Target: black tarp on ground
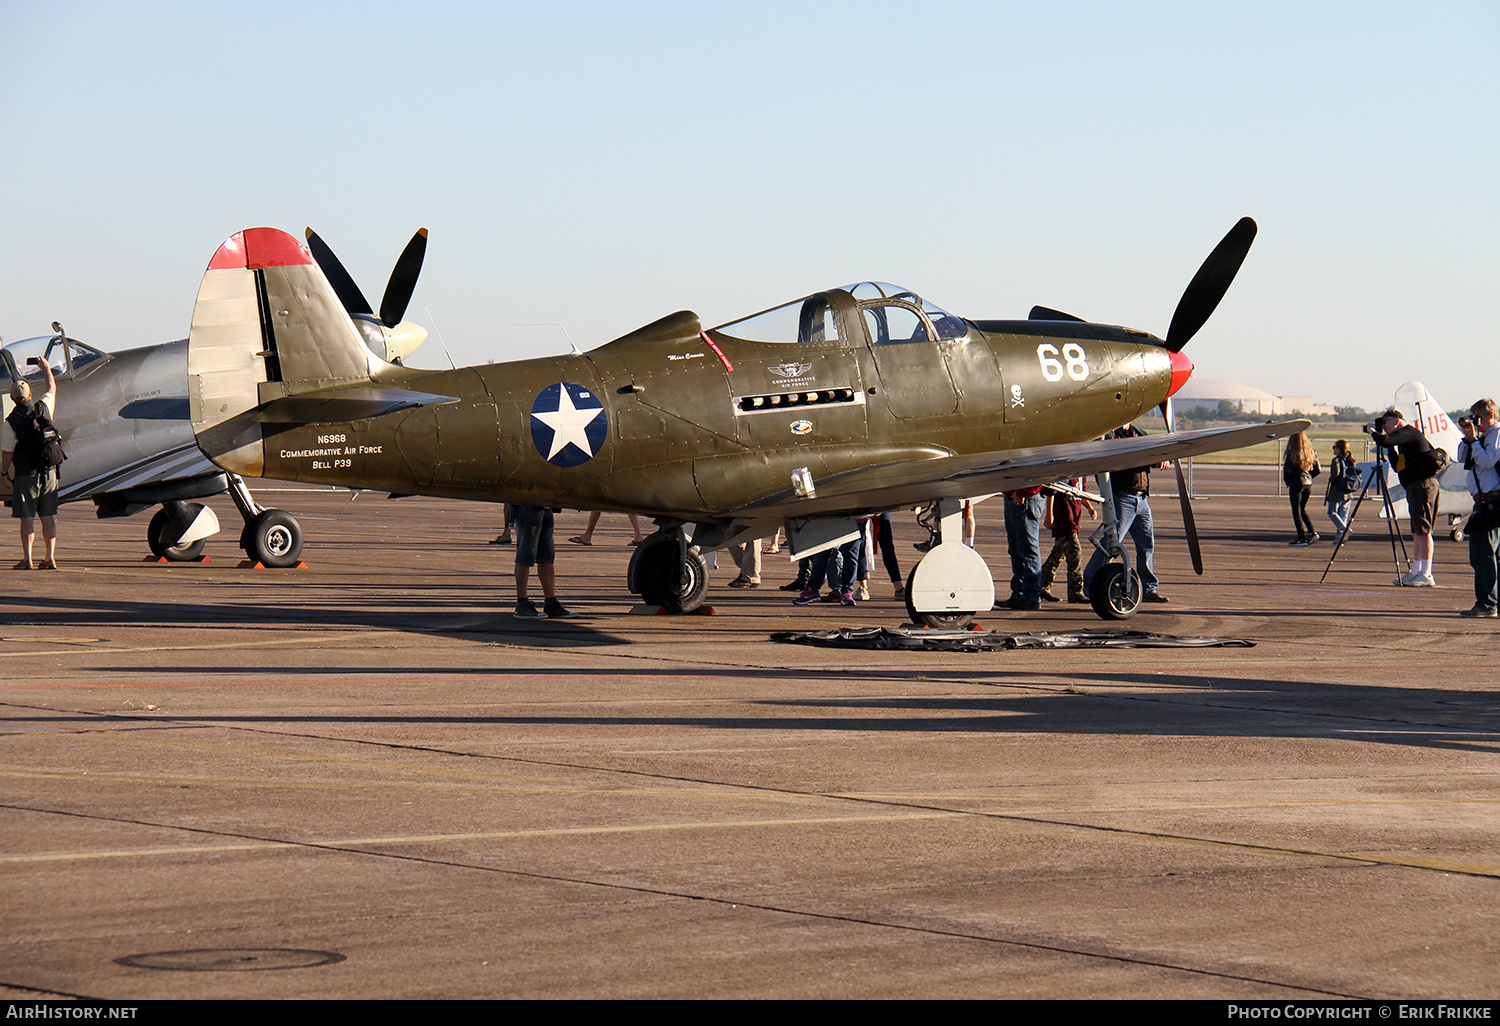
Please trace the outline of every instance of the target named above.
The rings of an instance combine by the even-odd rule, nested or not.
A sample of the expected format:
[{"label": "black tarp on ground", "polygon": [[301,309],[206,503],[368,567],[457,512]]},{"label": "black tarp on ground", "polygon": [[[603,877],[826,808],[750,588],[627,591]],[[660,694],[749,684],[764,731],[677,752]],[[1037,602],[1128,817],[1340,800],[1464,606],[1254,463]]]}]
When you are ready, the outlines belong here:
[{"label": "black tarp on ground", "polygon": [[770,637],[771,641],[838,648],[895,650],[990,651],[1036,648],[1074,649],[1079,648],[1199,647],[1253,647],[1255,643],[1249,640],[1206,637],[1179,637],[1118,628],[1100,628],[1061,632],[1039,632],[1012,634],[994,631],[952,630],[899,627],[872,627],[806,632],[775,632]]}]

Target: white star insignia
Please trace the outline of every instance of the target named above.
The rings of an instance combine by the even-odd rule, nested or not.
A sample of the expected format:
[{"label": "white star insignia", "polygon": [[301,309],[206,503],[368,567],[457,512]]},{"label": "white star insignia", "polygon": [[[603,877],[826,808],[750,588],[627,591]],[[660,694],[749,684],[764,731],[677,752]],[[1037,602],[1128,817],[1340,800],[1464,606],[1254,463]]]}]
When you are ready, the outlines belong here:
[{"label": "white star insignia", "polygon": [[572,396],[565,385],[559,388],[559,408],[552,412],[532,414],[539,420],[552,429],[554,433],[551,449],[546,458],[549,462],[571,442],[591,458],[594,454],[586,435],[586,428],[604,412],[602,408],[580,409],[573,404]]}]

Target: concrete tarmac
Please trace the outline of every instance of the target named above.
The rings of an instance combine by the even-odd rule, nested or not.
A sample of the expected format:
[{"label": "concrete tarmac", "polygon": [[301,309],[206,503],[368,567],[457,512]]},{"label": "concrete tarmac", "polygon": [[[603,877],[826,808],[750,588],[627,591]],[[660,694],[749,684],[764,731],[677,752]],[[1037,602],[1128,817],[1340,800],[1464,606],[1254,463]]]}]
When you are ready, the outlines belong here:
[{"label": "concrete tarmac", "polygon": [[[1175,500],[1157,496],[1157,568],[1171,604],[1145,608],[1129,625],[1170,634],[1249,638],[1257,647],[957,654],[843,651],[770,643],[773,630],[901,623],[905,613],[877,565],[868,604],[796,608],[776,586],[793,576],[783,557],[767,556],[761,589],[732,592],[716,570],[712,616],[630,616],[626,518],[605,514],[591,548],[566,543],[585,515],[559,515],[559,588],[577,620],[513,620],[512,550],[495,545],[497,506],[289,489],[257,496],[296,514],[307,533],[306,570],[240,570],[235,528],[209,543],[210,564],[143,563],[146,518],[95,522],[87,506],[64,509],[60,573],[1,571],[0,993],[12,998],[503,997],[1497,998],[1500,986],[1500,703],[1495,694],[1500,627],[1455,615],[1473,602],[1466,546],[1438,539],[1436,590],[1396,589],[1386,526],[1363,510],[1355,537],[1321,585],[1329,543],[1293,550],[1285,498],[1206,498],[1197,503],[1208,573],[1191,575]],[[986,615],[985,626],[1006,631],[1101,627],[1088,607],[1059,604],[1035,613]],[[979,543],[1005,593],[1009,574],[999,500],[980,506]],[[903,572],[921,535],[905,514],[896,517]],[[239,524],[231,505],[214,500],[225,526]],[[1199,467],[1196,488],[1210,492],[1214,471]]]}]

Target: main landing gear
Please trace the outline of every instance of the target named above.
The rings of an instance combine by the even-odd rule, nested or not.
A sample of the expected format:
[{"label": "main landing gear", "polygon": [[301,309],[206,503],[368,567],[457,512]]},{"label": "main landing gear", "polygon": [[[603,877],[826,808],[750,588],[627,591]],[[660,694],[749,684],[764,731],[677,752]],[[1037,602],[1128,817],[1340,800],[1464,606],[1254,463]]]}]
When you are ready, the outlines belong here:
[{"label": "main landing gear", "polygon": [[[239,475],[228,474],[228,491],[244,521],[239,543],[250,559],[268,567],[283,568],[297,565],[302,548],[302,534],[299,523],[286,511],[265,508],[257,504]],[[162,502],[162,507],[152,518],[148,526],[147,544],[154,555],[172,562],[187,562],[199,558],[209,537],[219,532],[220,524],[212,509],[200,503],[176,500]]]},{"label": "main landing gear", "polygon": [[917,564],[908,577],[906,591],[906,607],[912,622],[928,627],[953,629],[965,627],[972,623],[977,612],[990,610],[996,601],[993,579],[985,560],[972,548],[962,543],[962,499],[940,499],[938,503],[937,542]]},{"label": "main landing gear", "polygon": [[628,587],[647,604],[659,606],[669,613],[678,614],[691,612],[703,605],[707,595],[709,575],[706,562],[696,546],[690,544],[681,525],[663,527],[649,536],[635,549],[628,566]]}]

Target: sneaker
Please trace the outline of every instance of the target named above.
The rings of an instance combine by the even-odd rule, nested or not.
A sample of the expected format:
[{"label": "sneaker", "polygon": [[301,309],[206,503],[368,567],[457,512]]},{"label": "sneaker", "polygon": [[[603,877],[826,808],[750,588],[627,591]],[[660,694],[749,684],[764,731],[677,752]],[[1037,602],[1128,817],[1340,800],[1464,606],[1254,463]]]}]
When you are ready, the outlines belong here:
[{"label": "sneaker", "polygon": [[503,536],[498,536],[490,541],[489,544],[496,545],[513,545],[511,537],[502,535]]},{"label": "sneaker", "polygon": [[28,559],[24,559],[15,564],[13,569],[20,570],[30,570],[34,569],[32,561]]},{"label": "sneaker", "polygon": [[1486,607],[1477,603],[1471,609],[1460,612],[1460,617],[1471,618],[1495,618],[1500,615],[1495,608]]},{"label": "sneaker", "polygon": [[1169,602],[1168,598],[1155,592],[1147,592],[1142,597],[1142,603],[1148,603],[1165,604]]},{"label": "sneaker", "polygon": [[1040,600],[1035,600],[1028,602],[1015,595],[1007,600],[996,602],[994,608],[1015,611],[1034,611],[1040,609]]},{"label": "sneaker", "polygon": [[860,582],[857,591],[857,599],[861,601],[868,601],[870,598],[870,593],[866,582]]},{"label": "sneaker", "polygon": [[1321,540],[1321,535],[1315,532],[1308,538],[1308,544],[1310,545],[1316,543]]},{"label": "sneaker", "polygon": [[1414,570],[1394,580],[1393,584],[1402,587],[1435,587],[1435,580],[1429,575],[1421,574]]},{"label": "sneaker", "polygon": [[545,616],[529,599],[522,599],[517,602],[514,613],[514,618],[541,618]]},{"label": "sneaker", "polygon": [[557,598],[547,598],[544,603],[545,616],[548,618],[554,618],[558,619],[575,617],[577,614],[570,611],[563,606]]},{"label": "sneaker", "polygon": [[844,591],[840,597],[841,604],[845,606],[855,606],[857,602],[853,589]]},{"label": "sneaker", "polygon": [[894,590],[894,599],[900,601],[904,601],[906,597],[906,590],[905,586],[901,584],[896,584]]},{"label": "sneaker", "polygon": [[1308,539],[1300,537],[1288,543],[1288,547],[1304,547],[1311,543]]},{"label": "sneaker", "polygon": [[727,586],[731,588],[742,589],[751,589],[758,588],[759,582],[753,581],[746,577],[740,576],[730,581]]},{"label": "sneaker", "polygon": [[818,589],[805,588],[797,597],[793,599],[794,604],[800,606],[815,604],[821,601],[821,597]]},{"label": "sneaker", "polygon": [[781,586],[779,586],[779,590],[786,591],[802,591],[806,589],[807,583],[805,580],[799,579]]},{"label": "sneaker", "polygon": [[936,537],[932,536],[924,542],[914,543],[914,547],[917,551],[925,553],[929,551],[936,543]]},{"label": "sneaker", "polygon": [[1040,594],[1040,600],[1044,602],[1056,603],[1061,601],[1059,598],[1050,593],[1050,591],[1044,589]]}]

